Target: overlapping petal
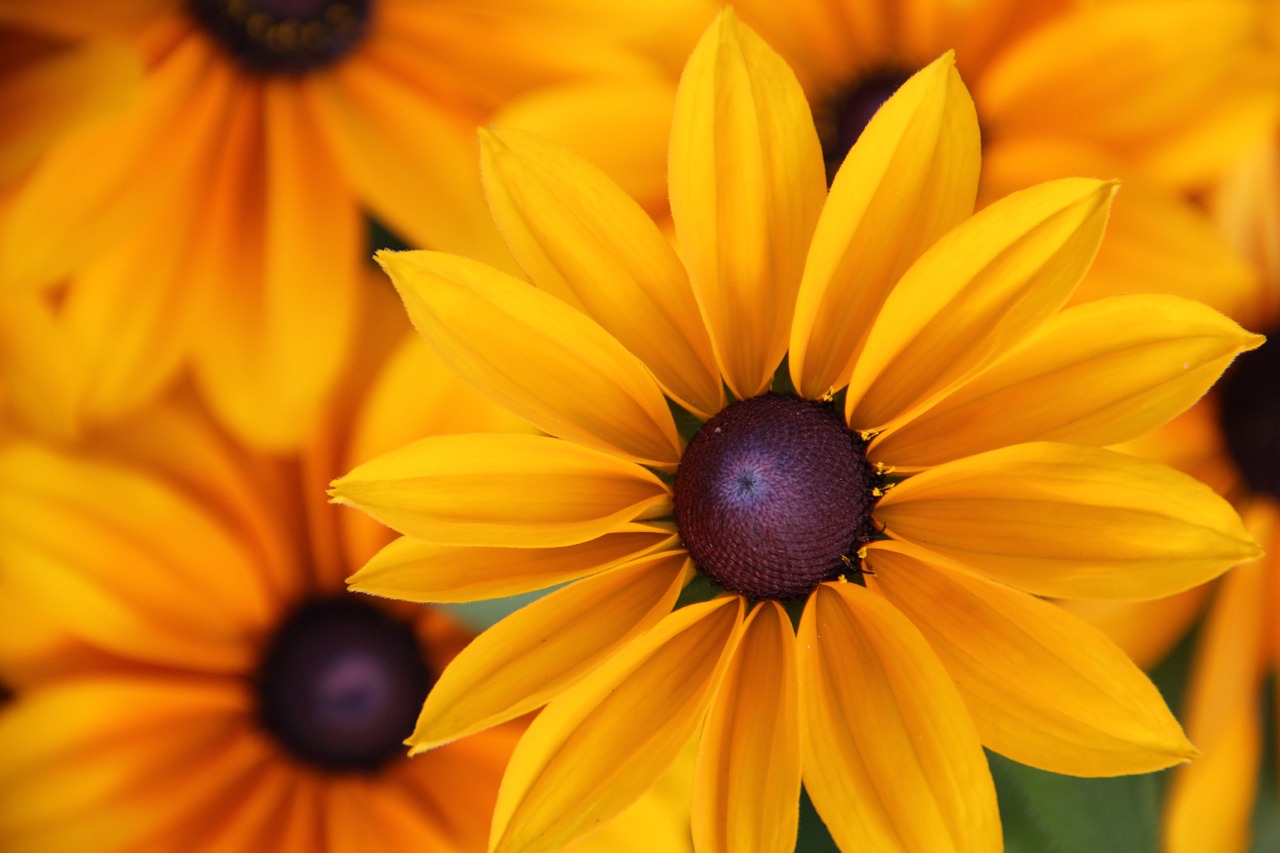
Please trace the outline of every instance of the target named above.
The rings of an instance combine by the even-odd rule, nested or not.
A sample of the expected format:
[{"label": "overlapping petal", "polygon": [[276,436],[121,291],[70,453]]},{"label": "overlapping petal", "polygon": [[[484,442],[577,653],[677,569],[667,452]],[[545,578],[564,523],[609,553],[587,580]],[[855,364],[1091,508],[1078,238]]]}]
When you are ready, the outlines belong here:
[{"label": "overlapping petal", "polygon": [[739,597],[724,597],[679,609],[555,701],[538,716],[514,752],[498,795],[489,850],[555,849],[615,816],[654,782],[699,729],[706,708],[732,654],[741,624],[742,606]]},{"label": "overlapping petal", "polygon": [[486,630],[455,657],[440,676],[427,699],[409,741],[415,752],[430,749],[537,709],[606,660],[631,639],[653,626],[669,613],[691,569],[687,554],[675,551],[637,559],[625,565],[565,587],[525,606]]},{"label": "overlapping petal", "polygon": [[367,462],[333,483],[334,502],[355,506],[402,533],[444,545],[550,547],[582,543],[619,528],[624,523],[669,509],[669,491],[659,478],[642,467],[603,452],[542,435],[466,434],[429,437]]},{"label": "overlapping petal", "polygon": [[385,546],[348,580],[352,590],[415,602],[459,602],[509,596],[545,588],[599,572],[644,553],[675,544],[675,532],[659,526],[631,523],[584,543],[552,548],[464,547],[442,545],[404,536]]},{"label": "overlapping petal", "polygon": [[790,68],[756,34],[741,24],[731,10],[724,10],[702,38],[687,62],[677,93],[669,159],[670,200],[678,244],[708,326],[725,381],[737,398],[751,397],[767,388],[786,350],[794,304],[805,257],[825,193],[821,151],[805,97]]},{"label": "overlapping petal", "polygon": [[847,850],[992,851],[1001,849],[1001,831],[993,783],[972,722],[957,690],[926,642],[912,624],[884,600],[854,583],[821,585],[809,599],[798,632],[798,670],[802,686],[801,719],[805,787],[836,842]]},{"label": "overlapping petal", "polygon": [[1040,330],[974,379],[917,416],[878,435],[868,450],[871,456],[904,472],[996,448],[1030,441],[1049,440],[1101,446],[1128,440],[1157,427],[1198,401],[1237,354],[1259,346],[1264,338],[1248,333],[1228,318],[1198,303],[1174,297],[1148,295],[1105,299],[1066,310],[1047,321]]},{"label": "overlapping petal", "polygon": [[789,365],[793,382],[800,395],[815,398],[847,382],[856,356],[876,314],[900,275],[938,238],[972,214],[980,165],[978,122],[971,99],[954,67],[954,54],[948,53],[912,77],[888,100],[863,131],[836,176],[814,232],[798,294],[790,338]]},{"label": "overlapping petal", "polygon": [[797,804],[801,780],[798,692],[795,657],[795,635],[786,611],[776,602],[762,602],[749,613],[737,649],[712,704],[700,746],[693,793],[692,826],[696,848],[703,853],[718,851],[792,851],[795,846],[798,818]]},{"label": "overlapping petal", "polygon": [[990,205],[939,240],[907,271],[884,304],[853,370],[845,408],[849,423],[859,429],[875,429],[921,404],[997,357],[1061,308],[1091,263],[1102,235],[1114,186],[1091,179],[1062,179],[1024,190]]},{"label": "overlapping petal", "polygon": [[907,543],[887,541],[870,544],[866,560],[873,573],[871,585],[919,628],[955,682],[975,722],[984,745],[1019,762],[1055,772],[1077,776],[1105,776],[1150,772],[1187,759],[1195,754],[1155,686],[1103,633],[1052,604],[955,568]]},{"label": "overlapping petal", "polygon": [[571,152],[528,133],[509,131],[481,131],[482,171],[489,206],[514,257],[535,284],[589,315],[652,370],[666,391],[691,410],[708,419],[724,405],[722,386],[708,335],[684,269],[664,235],[639,206],[590,163]]},{"label": "overlapping petal", "polygon": [[652,375],[638,359],[594,321],[554,297],[478,262],[439,253],[382,251],[377,256],[401,294],[415,326],[447,364],[482,392],[551,434],[618,453],[636,461],[673,468],[680,458],[680,441],[667,402]]},{"label": "overlapping petal", "polygon": [[1036,594],[1068,598],[1158,598],[1202,583],[1233,566],[1257,558],[1261,551],[1229,504],[1200,482],[1160,464],[1109,451],[1039,441],[995,450],[951,462],[908,478],[887,492],[874,512],[891,537],[909,541],[968,566],[993,579]]}]

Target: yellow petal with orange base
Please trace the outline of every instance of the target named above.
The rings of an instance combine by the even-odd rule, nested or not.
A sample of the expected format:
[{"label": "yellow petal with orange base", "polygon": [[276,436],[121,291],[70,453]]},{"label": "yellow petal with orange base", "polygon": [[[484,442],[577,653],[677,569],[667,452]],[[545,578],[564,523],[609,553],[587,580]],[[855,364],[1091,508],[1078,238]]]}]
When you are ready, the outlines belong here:
[{"label": "yellow petal with orange base", "polygon": [[884,599],[851,582],[821,585],[809,598],[798,631],[798,670],[801,686],[801,721],[805,787],[837,844],[844,850],[995,851],[1001,849],[1001,829],[993,782],[974,725],[955,686],[919,631]]},{"label": "yellow petal with orange base", "polygon": [[633,522],[587,542],[555,548],[461,547],[434,544],[406,536],[389,543],[348,580],[352,589],[369,594],[422,603],[461,602],[517,595],[571,581],[606,569],[659,548],[675,546],[674,530]]},{"label": "yellow petal with orange base", "polygon": [[820,146],[805,97],[791,69],[759,36],[738,21],[731,9],[723,10],[688,59],[677,93],[669,159],[670,200],[678,244],[710,333],[725,381],[737,398],[751,397],[766,389],[787,348],[794,302],[811,236],[826,194]]},{"label": "yellow petal with orange base", "polygon": [[801,769],[795,635],[788,615],[778,602],[766,601],[755,607],[748,616],[734,656],[712,704],[698,755],[693,794],[692,826],[696,849],[702,853],[795,850]]},{"label": "yellow petal with orange base", "polygon": [[527,132],[481,130],[481,164],[488,203],[514,257],[534,284],[589,315],[651,370],[666,391],[692,411],[707,419],[724,406],[722,386],[710,342],[685,271],[669,243],[646,213],[593,165],[564,148]]},{"label": "yellow petal with orange base", "polygon": [[1161,597],[1203,583],[1235,565],[1255,559],[1262,553],[1230,505],[1202,484],[1164,465],[1104,450],[1038,441],[1000,449],[950,462],[907,479],[888,491],[873,512],[892,538],[905,540],[957,561],[990,578],[1033,593],[1064,598],[1133,599]]},{"label": "yellow petal with orange base", "polygon": [[678,609],[552,703],[534,721],[513,754],[498,797],[490,841],[490,853],[556,849],[616,816],[655,782],[695,734],[733,651],[741,627],[742,600],[728,596]]},{"label": "yellow petal with orange base", "polygon": [[542,706],[603,662],[630,640],[644,632],[670,613],[691,568],[686,553],[677,551],[640,558],[622,566],[572,584],[531,603],[493,625],[456,656],[432,688],[408,742],[416,754],[514,718]]},{"label": "yellow petal with orange base", "polygon": [[461,257],[430,252],[383,252],[376,256],[402,296],[414,325],[441,358],[463,378],[495,401],[551,434],[613,452],[642,463],[673,468],[680,458],[680,441],[667,403],[656,381],[640,360],[593,320],[550,295],[482,264]]},{"label": "yellow petal with orange base", "polygon": [[1197,402],[1238,354],[1261,345],[1264,339],[1204,305],[1170,296],[1146,295],[1104,299],[1062,311],[991,367],[919,415],[882,431],[868,449],[871,456],[905,473],[999,447],[1031,441],[1058,441],[1097,446],[1116,444],[1152,430]]},{"label": "yellow petal with orange base", "polygon": [[999,356],[1059,310],[1072,293],[1097,252],[1115,186],[1084,179],[1065,179],[1042,184],[1006,197],[973,216],[935,243],[903,276],[883,306],[851,375],[845,411],[850,424],[859,429],[876,429],[929,400]]},{"label": "yellow petal with orange base", "polygon": [[872,321],[899,277],[931,244],[973,212],[980,163],[978,123],[973,104],[954,66],[954,54],[948,53],[906,81],[868,123],[837,173],[815,230],[799,290],[790,337],[789,366],[793,382],[800,395],[815,399],[846,382]]},{"label": "yellow petal with orange base", "polygon": [[985,580],[905,543],[886,541],[869,544],[866,563],[874,573],[868,583],[914,623],[929,642],[962,694],[985,746],[1020,763],[1067,775],[1092,777],[1151,772],[1193,757],[1196,753],[1151,681],[1101,632],[1055,606],[1017,590]]},{"label": "yellow petal with orange base", "polygon": [[550,547],[582,543],[615,530],[627,522],[670,510],[669,492],[661,480],[650,471],[611,455],[552,437],[512,434],[466,434],[428,437],[363,464],[334,482],[331,493],[336,503],[358,507],[385,524],[411,536],[444,545]]}]

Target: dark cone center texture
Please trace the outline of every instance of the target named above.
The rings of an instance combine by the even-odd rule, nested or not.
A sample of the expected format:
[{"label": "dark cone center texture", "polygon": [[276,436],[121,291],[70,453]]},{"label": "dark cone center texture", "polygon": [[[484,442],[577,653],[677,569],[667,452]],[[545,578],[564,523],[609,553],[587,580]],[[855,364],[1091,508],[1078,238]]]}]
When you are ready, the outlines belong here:
[{"label": "dark cone center texture", "polygon": [[228,52],[240,68],[251,75],[296,76],[336,63],[358,44],[367,32],[374,0],[187,0],[190,14],[210,36]]},{"label": "dark cone center texture", "polygon": [[404,754],[403,740],[411,733],[420,707],[434,680],[412,627],[359,597],[353,594],[309,600],[298,606],[276,632],[267,649],[258,672],[257,687],[262,725],[298,760],[328,771],[374,772],[391,759]]},{"label": "dark cone center texture", "polygon": [[675,518],[682,540],[701,571],[721,586],[755,600],[787,600],[806,596],[822,582],[834,579],[856,566],[856,551],[871,538],[874,474],[864,455],[864,443],[830,406],[784,394],[768,394],[731,404],[703,426],[688,445],[677,471],[674,495]]},{"label": "dark cone center texture", "polygon": [[1250,489],[1280,499],[1280,326],[1267,331],[1268,342],[1257,350],[1241,355],[1226,373],[1218,386],[1221,424],[1228,450]]},{"label": "dark cone center texture", "polygon": [[852,81],[845,87],[832,93],[814,111],[822,149],[829,187],[840,166],[868,123],[879,109],[912,74],[900,68],[882,68],[869,70]]}]

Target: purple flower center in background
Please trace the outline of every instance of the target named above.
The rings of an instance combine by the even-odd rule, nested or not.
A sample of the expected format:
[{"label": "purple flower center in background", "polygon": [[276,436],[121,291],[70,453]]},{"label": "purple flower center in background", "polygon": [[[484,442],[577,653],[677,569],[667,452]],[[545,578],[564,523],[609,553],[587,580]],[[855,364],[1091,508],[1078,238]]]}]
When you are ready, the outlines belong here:
[{"label": "purple flower center in background", "polygon": [[772,393],[731,404],[703,426],[687,447],[677,472],[674,497],[675,518],[682,540],[701,571],[722,586],[754,600],[786,600],[806,596],[820,583],[854,570],[858,548],[871,538],[874,474],[864,455],[864,444],[829,406],[790,395]]},{"label": "purple flower center in background", "polygon": [[1247,485],[1252,490],[1280,500],[1280,342],[1280,326],[1267,331],[1268,341],[1257,350],[1242,354],[1224,375],[1218,386],[1221,424],[1227,447]]},{"label": "purple flower center in background", "polygon": [[373,772],[389,760],[404,753],[403,741],[411,732],[422,703],[434,680],[412,628],[357,595],[343,595],[306,601],[279,627],[263,658],[257,682],[261,723],[289,752],[302,761],[327,770]]},{"label": "purple flower center in background", "polygon": [[814,116],[823,153],[828,186],[832,183],[838,169],[868,123],[879,109],[913,73],[895,66],[868,70],[844,88],[834,92],[814,108]]},{"label": "purple flower center in background", "polygon": [[350,52],[366,34],[372,12],[373,0],[188,0],[189,12],[206,32],[231,55],[241,69],[251,74],[294,76],[333,64]]}]

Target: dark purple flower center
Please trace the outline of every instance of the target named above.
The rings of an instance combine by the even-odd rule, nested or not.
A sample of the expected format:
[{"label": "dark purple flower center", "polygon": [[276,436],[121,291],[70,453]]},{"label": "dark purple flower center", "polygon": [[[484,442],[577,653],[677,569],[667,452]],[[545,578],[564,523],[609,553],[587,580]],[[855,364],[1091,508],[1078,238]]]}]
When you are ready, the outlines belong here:
[{"label": "dark purple flower center", "polygon": [[721,586],[755,600],[786,600],[806,596],[822,582],[855,570],[857,550],[871,538],[875,475],[864,454],[864,441],[847,429],[841,417],[829,406],[792,395],[771,393],[731,404],[705,424],[689,443],[678,468],[674,493],[674,512],[681,538],[700,570]]},{"label": "dark purple flower center", "polygon": [[353,594],[309,600],[296,608],[271,639],[258,672],[257,687],[262,725],[291,753],[302,761],[329,771],[376,771],[387,761],[404,753],[403,741],[411,732],[420,707],[434,680],[412,627]]},{"label": "dark purple flower center", "polygon": [[372,11],[373,0],[187,0],[191,15],[234,59],[243,70],[251,74],[295,76],[335,63],[356,46],[366,33]]},{"label": "dark purple flower center", "polygon": [[1241,355],[1225,374],[1218,386],[1221,425],[1228,449],[1250,490],[1280,499],[1280,341],[1280,326],[1267,332],[1268,342],[1257,350]]},{"label": "dark purple flower center", "polygon": [[814,112],[825,163],[828,186],[832,182],[838,169],[868,123],[879,109],[913,73],[895,66],[869,70],[855,79],[847,86],[832,93],[815,108]]}]

